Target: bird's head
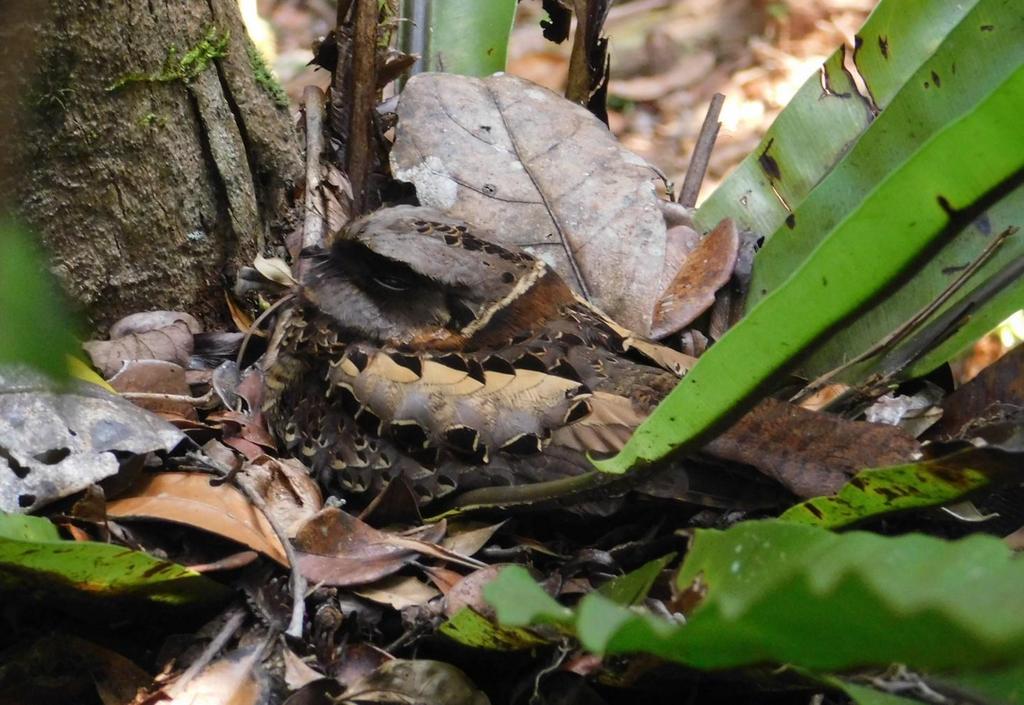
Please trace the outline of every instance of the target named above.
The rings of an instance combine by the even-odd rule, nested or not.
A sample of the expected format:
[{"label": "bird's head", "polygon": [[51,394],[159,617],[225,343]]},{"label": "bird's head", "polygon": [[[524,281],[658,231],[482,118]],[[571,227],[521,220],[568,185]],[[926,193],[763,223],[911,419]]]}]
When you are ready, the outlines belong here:
[{"label": "bird's head", "polygon": [[337,237],[329,249],[306,254],[314,260],[303,283],[302,300],[333,319],[346,336],[394,348],[433,350],[497,347],[528,332],[553,317],[574,300],[571,290],[546,264],[523,251],[495,244],[475,233],[470,225],[425,207],[401,206],[378,211],[353,222]]}]

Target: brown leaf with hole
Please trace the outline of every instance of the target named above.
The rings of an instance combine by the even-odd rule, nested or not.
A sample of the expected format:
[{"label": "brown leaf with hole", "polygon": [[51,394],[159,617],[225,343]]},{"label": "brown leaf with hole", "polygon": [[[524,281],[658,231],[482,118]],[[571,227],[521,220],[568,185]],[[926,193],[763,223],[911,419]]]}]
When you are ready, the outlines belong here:
[{"label": "brown leaf with hole", "polygon": [[[108,381],[118,393],[137,392],[185,397],[191,397],[191,391],[187,383],[185,369],[176,363],[159,360],[130,360]],[[192,420],[198,419],[196,410],[192,403],[183,400],[163,399],[131,399],[133,403],[155,413]]]},{"label": "brown leaf with hole", "polygon": [[500,73],[484,79],[429,72],[411,78],[402,92],[398,110],[399,120],[391,161],[394,177],[415,184],[420,202],[471,222],[505,244],[522,247],[548,262],[579,292],[588,291],[592,301],[614,319],[643,335],[650,331],[653,303],[664,288],[662,274],[666,245],[666,227],[654,186],[659,176],[648,163],[619,144],[603,123],[583,108],[550,91],[515,76]]},{"label": "brown leaf with hole", "polygon": [[920,456],[920,443],[897,427],[844,419],[835,415],[811,411],[779,400],[765,399],[727,430],[702,448],[702,452],[723,459],[750,465],[779,482],[801,498],[833,494],[857,472],[863,469],[905,463]]},{"label": "brown leaf with hole", "polygon": [[187,322],[179,320],[160,329],[139,333],[134,333],[108,341],[90,341],[82,344],[94,365],[107,380],[114,376],[128,360],[162,360],[175,363],[183,367],[187,366],[193,350],[193,335]]},{"label": "brown leaf with hole", "polygon": [[118,518],[157,519],[191,526],[243,544],[287,567],[288,561],[280,542],[263,513],[253,506],[241,491],[228,484],[211,484],[212,476],[200,473],[164,472],[144,475],[126,494],[108,503],[107,512],[109,516]]},{"label": "brown leaf with hole", "polygon": [[309,475],[308,471],[299,461],[292,459],[277,459],[264,455],[243,466],[237,478],[238,483],[244,483],[259,495],[266,504],[266,510],[278,523],[289,537],[294,537],[300,526],[323,508],[323,499],[319,486]]},{"label": "brown leaf with hole", "polygon": [[680,330],[691,323],[714,303],[716,291],[727,283],[732,275],[739,246],[739,237],[733,221],[726,219],[705,236],[685,258],[678,268],[677,273],[658,300],[654,312],[651,337],[660,338]]}]

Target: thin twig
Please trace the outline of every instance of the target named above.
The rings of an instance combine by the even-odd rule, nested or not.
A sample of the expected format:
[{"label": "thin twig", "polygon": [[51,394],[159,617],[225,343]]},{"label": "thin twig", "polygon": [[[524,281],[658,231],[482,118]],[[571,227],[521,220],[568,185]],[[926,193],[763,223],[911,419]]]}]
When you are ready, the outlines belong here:
[{"label": "thin twig", "polygon": [[123,392],[119,395],[126,399],[134,401],[154,401],[181,402],[190,404],[199,408],[211,408],[216,405],[214,397],[214,390],[212,389],[205,394],[199,397],[195,397],[187,395],[170,394],[166,393],[134,392]]},{"label": "thin twig", "polygon": [[[324,142],[323,129],[324,104],[322,91],[317,86],[307,86],[303,93],[303,101],[305,109],[306,153],[305,215],[302,239],[302,249],[322,245],[324,237],[324,218],[325,208],[323,194],[321,187],[323,147]],[[304,278],[304,269],[309,265],[300,258],[295,267],[295,278],[301,282]]]},{"label": "thin twig", "polygon": [[699,136],[690,160],[678,201],[683,206],[690,208],[695,206],[708,166],[713,148],[721,125],[719,118],[725,97],[722,93],[716,93],[712,99],[700,131]]}]

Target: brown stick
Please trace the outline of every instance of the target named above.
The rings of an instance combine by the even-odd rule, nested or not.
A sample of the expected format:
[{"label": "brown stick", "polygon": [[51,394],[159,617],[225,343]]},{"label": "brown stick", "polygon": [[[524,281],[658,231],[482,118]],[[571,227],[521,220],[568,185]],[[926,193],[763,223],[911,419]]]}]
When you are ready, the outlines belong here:
[{"label": "brown stick", "polygon": [[373,145],[372,141],[373,117],[377,94],[376,83],[376,65],[378,5],[377,0],[356,0],[353,27],[353,60],[349,87],[352,100],[352,106],[348,137],[347,169],[353,193],[355,213],[363,213],[367,206],[367,184],[372,161]]},{"label": "brown stick", "polygon": [[690,160],[678,201],[683,206],[690,208],[695,206],[708,166],[711,154],[721,125],[719,118],[725,97],[722,93],[716,93],[712,99],[700,131],[699,136]]}]

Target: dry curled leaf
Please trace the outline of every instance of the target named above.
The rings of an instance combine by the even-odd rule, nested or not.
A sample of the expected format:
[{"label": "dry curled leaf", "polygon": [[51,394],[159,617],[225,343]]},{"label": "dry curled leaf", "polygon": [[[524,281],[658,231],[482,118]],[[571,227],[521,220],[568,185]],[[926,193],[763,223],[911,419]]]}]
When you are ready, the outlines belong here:
[{"label": "dry curled leaf", "polygon": [[619,322],[642,334],[650,333],[654,303],[675,271],[665,274],[666,228],[655,190],[656,172],[643,159],[622,147],[601,122],[583,108],[523,79],[501,73],[484,79],[446,74],[422,74],[411,78],[401,96],[396,141],[390,157],[395,178],[415,184],[419,201],[479,226],[504,243],[522,247],[550,263],[576,290],[588,292],[593,302]]},{"label": "dry curled leaf", "polygon": [[243,544],[286,566],[288,562],[280,542],[263,513],[252,505],[243,493],[232,485],[211,483],[212,476],[200,473],[165,472],[143,475],[127,493],[108,503],[107,512],[110,517],[158,519],[191,526]]},{"label": "dry curled leaf", "polygon": [[138,333],[133,333],[108,341],[90,341],[82,344],[94,365],[107,380],[114,376],[128,360],[162,360],[175,363],[183,367],[187,367],[193,348],[193,335],[186,321],[178,320],[159,329]]},{"label": "dry curled leaf", "polygon": [[0,511],[26,512],[83,489],[119,471],[118,453],[142,454],[154,451],[170,452],[185,436],[164,420],[94,385],[81,383],[57,392],[48,379],[27,368],[0,366]]},{"label": "dry curled leaf", "polygon": [[716,291],[727,283],[732,275],[739,246],[739,237],[732,220],[725,220],[699,241],[679,266],[676,276],[662,293],[655,307],[651,337],[660,338],[675,332],[690,324],[714,303]]}]

